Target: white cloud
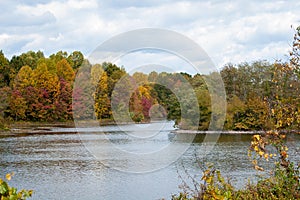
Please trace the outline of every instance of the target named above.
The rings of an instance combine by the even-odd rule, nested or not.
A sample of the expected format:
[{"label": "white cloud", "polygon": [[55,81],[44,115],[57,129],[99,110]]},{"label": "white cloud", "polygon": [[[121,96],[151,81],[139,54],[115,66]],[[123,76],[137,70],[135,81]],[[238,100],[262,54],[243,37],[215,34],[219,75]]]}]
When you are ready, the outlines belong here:
[{"label": "white cloud", "polygon": [[115,63],[119,66],[124,66],[128,71],[131,74],[142,69],[144,73],[149,73],[153,71],[158,71],[159,69],[163,69],[167,72],[185,72],[185,71],[192,74],[199,73],[192,65],[185,60],[169,52],[162,51],[156,50],[158,51],[150,51],[152,52],[147,51],[141,52],[143,51],[132,52],[125,55],[117,59]]},{"label": "white cloud", "polygon": [[208,54],[217,65],[221,66],[228,62],[236,63],[261,59],[273,61],[284,57],[288,50],[292,39],[293,31],[289,25],[299,26],[299,15],[300,3],[296,1],[257,1],[198,1],[180,0],[176,1],[166,0],[160,1],[156,0],[148,1],[125,1],[69,0],[65,1],[54,0],[50,1],[27,1],[27,3],[3,1],[0,2],[1,11],[0,16],[0,44],[3,51],[9,57],[30,50],[44,50],[47,56],[60,50],[68,51],[79,50],[88,55],[100,44],[114,35],[134,29],[147,27],[164,28],[176,31],[189,37],[195,41],[206,50]]}]

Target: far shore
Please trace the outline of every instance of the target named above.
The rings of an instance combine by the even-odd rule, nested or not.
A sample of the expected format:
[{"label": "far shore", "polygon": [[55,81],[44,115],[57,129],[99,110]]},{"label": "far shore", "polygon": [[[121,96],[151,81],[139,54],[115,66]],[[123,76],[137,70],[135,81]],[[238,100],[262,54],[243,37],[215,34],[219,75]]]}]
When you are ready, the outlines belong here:
[{"label": "far shore", "polygon": [[178,129],[173,131],[172,132],[172,133],[181,134],[242,134],[251,135],[258,134],[262,134],[265,132],[263,131],[257,131],[253,130],[249,131],[230,130],[222,130],[216,131],[212,130],[208,130],[202,131],[204,130],[190,130]]},{"label": "far shore", "polygon": [[[79,126],[85,128],[83,127],[99,126],[99,124],[102,126],[111,125],[115,125],[115,122],[112,120],[108,120],[102,121],[98,123],[94,121],[81,121],[75,125],[74,121],[69,121],[63,122],[27,122],[23,121],[17,122],[10,124],[10,129],[6,130],[0,130],[0,136],[7,136],[5,137],[13,136],[31,134],[47,134],[60,133],[59,131],[55,131],[56,128],[64,128],[68,129],[75,128]],[[264,134],[266,131],[258,130],[251,130],[247,131],[235,130],[221,130],[217,131],[211,130],[190,130],[182,129],[178,128],[170,132],[176,134],[233,134],[253,135],[255,134]],[[283,132],[290,133],[299,133],[299,131],[285,131]],[[70,133],[77,133],[73,129]],[[61,133],[68,133],[68,131],[64,132]],[[131,124],[129,123],[123,123],[126,124]]]},{"label": "far shore", "polygon": [[[217,130],[192,130],[178,129],[173,131],[172,132],[172,133],[181,134],[240,134],[249,135],[260,134],[262,135],[266,133],[268,131],[266,130]],[[282,133],[289,134],[289,133],[294,134],[300,134],[300,130],[281,130],[280,132]]]}]

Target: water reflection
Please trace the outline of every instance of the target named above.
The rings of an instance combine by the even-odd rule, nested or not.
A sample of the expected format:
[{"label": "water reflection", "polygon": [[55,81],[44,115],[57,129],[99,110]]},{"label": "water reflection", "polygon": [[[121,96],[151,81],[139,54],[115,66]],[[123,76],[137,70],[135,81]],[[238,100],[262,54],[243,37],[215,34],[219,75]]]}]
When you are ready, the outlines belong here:
[{"label": "water reflection", "polygon": [[[116,127],[111,126],[105,134],[101,133],[96,133],[91,130],[84,134],[79,135],[67,129],[61,129],[60,133],[26,135],[18,137],[6,137],[0,139],[0,173],[3,174],[14,171],[16,175],[12,179],[11,184],[19,188],[31,188],[36,191],[32,199],[124,199],[125,196],[129,199],[158,199],[164,197],[169,199],[171,194],[179,191],[178,186],[181,182],[179,175],[186,178],[186,172],[200,179],[202,173],[201,169],[207,161],[215,163],[216,168],[220,169],[225,176],[231,177],[233,183],[237,186],[241,186],[246,183],[248,178],[254,178],[257,172],[253,170],[247,156],[247,152],[251,136],[247,135],[223,135],[219,138],[218,143],[214,145],[213,150],[203,157],[199,147],[203,145],[204,135],[196,135],[193,143],[181,158],[167,167],[151,173],[137,174],[124,173],[107,167],[92,156],[82,143],[98,144],[107,136],[116,144],[120,145],[125,149],[132,151],[138,151],[141,146],[152,148],[159,147],[177,139],[179,145],[185,142],[185,138],[192,137],[188,134],[176,134],[168,132],[163,136],[147,141],[143,143],[135,141],[128,141],[127,135],[118,131]],[[292,159],[297,162],[300,160],[299,155],[299,135],[292,135],[288,137],[288,142],[291,147],[289,151]],[[131,163],[127,160],[123,160],[119,165],[130,165]],[[109,158],[113,159],[116,155],[109,154]],[[214,144],[206,143],[208,146]],[[266,164],[271,166],[271,162]]]}]

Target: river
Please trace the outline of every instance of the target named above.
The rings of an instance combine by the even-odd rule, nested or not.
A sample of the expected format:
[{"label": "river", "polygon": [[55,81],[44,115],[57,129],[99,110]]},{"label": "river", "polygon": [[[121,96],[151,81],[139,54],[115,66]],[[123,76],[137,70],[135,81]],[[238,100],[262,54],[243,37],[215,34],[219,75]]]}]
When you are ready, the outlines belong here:
[{"label": "river", "polygon": [[[181,191],[178,187],[182,182],[181,177],[190,185],[191,181],[188,176],[194,176],[200,181],[204,163],[212,162],[236,187],[242,187],[250,180],[255,180],[257,173],[252,167],[247,156],[247,152],[252,135],[232,134],[221,134],[217,142],[205,141],[205,135],[197,135],[191,144],[184,140],[189,133],[179,135],[172,133],[174,129],[170,126],[161,131],[159,136],[148,136],[140,142],[138,136],[133,140],[127,139],[131,137],[128,130],[137,130],[135,125],[124,125],[127,131],[123,132],[114,126],[102,126],[100,132],[98,128],[81,128],[77,134],[78,129],[70,128],[53,128],[49,131],[24,134],[4,137],[0,137],[0,172],[2,176],[6,173],[15,172],[10,184],[18,188],[33,189],[35,193],[31,199],[41,200],[80,199],[88,200],[95,199],[113,200],[126,199],[134,200],[161,199],[170,199],[171,195]],[[139,151],[163,148],[168,144],[177,145],[188,144],[190,148],[178,155],[179,158],[172,161],[164,156],[169,154],[161,154],[160,159],[167,162],[159,166],[155,160],[151,163],[147,157],[139,159],[135,162],[143,162],[148,167],[146,172],[133,173],[126,171],[134,169],[135,165],[130,160],[120,161],[120,155],[111,150],[105,159],[99,158],[92,150],[97,140],[97,146],[103,148],[102,144],[107,139],[123,150],[130,151]],[[288,141],[290,147],[289,154],[294,161],[299,162],[300,135],[289,135]],[[203,145],[212,148],[204,157],[201,151]],[[123,168],[126,162],[132,168]],[[270,160],[266,165],[272,165]],[[120,167],[113,167],[114,163]],[[153,170],[149,170],[153,166]]]}]

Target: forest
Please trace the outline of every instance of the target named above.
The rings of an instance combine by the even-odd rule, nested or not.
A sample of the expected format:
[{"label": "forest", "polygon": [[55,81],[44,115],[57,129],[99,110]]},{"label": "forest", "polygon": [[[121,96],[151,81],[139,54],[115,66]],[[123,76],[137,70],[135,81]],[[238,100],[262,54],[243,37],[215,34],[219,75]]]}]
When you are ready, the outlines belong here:
[{"label": "forest", "polygon": [[[10,60],[0,50],[0,130],[9,130],[10,124],[17,122],[51,122],[67,122],[79,119],[83,120],[96,119],[101,124],[125,122],[146,123],[153,119],[163,119],[174,120],[176,125],[182,129],[191,129],[208,130],[213,119],[218,122],[218,117],[222,115],[222,108],[218,107],[212,115],[212,101],[213,97],[209,86],[216,86],[217,76],[221,75],[225,87],[227,107],[224,130],[236,130],[249,131],[262,130],[263,134],[256,134],[252,136],[251,144],[248,150],[248,156],[255,170],[264,171],[262,163],[273,159],[275,166],[265,173],[269,173],[267,177],[261,176],[256,183],[250,183],[243,189],[235,189],[211,163],[204,172],[201,179],[193,179],[195,190],[183,185],[181,193],[172,195],[172,200],[217,199],[299,199],[299,173],[300,165],[289,160],[288,147],[286,142],[287,133],[292,132],[299,134],[300,122],[300,26],[295,31],[287,61],[276,61],[272,63],[262,60],[249,63],[227,64],[217,71],[206,74],[189,74],[185,72],[172,73],[152,71],[148,74],[141,72],[130,74],[121,66],[106,62],[92,65],[79,50],[71,53],[60,51],[47,57],[40,51],[29,51],[20,55],[14,55]],[[5,182],[10,180],[13,173],[7,173],[4,180],[0,178],[0,199],[25,199],[32,196],[33,190],[19,190],[10,186]],[[189,94],[195,94],[196,100],[189,98]],[[200,115],[197,119],[197,111],[193,103],[198,107]],[[115,111],[120,115],[114,115]]]},{"label": "forest", "polygon": [[[300,108],[299,91],[300,85],[299,56],[300,46],[299,39],[300,29],[298,28],[294,38],[293,47],[289,54],[289,62],[276,61],[272,63],[260,60],[252,63],[228,64],[222,67],[219,72],[213,72],[207,75],[201,74],[191,75],[185,72],[175,73],[162,72],[158,73],[154,71],[148,74],[139,71],[129,75],[124,68],[111,63],[104,63],[92,65],[79,50],[71,53],[60,51],[47,57],[40,51],[31,51],[7,58],[1,50],[0,55],[0,123],[2,129],[6,127],[8,122],[22,121],[39,122],[69,121],[73,119],[73,108],[79,111],[75,114],[82,119],[90,119],[92,115],[100,121],[113,121],[112,106],[117,106],[122,112],[122,102],[112,102],[113,92],[118,81],[125,77],[131,82],[143,82],[130,94],[121,94],[130,96],[129,107],[130,117],[135,122],[147,122],[152,118],[165,118],[175,121],[180,128],[185,129],[196,127],[200,130],[207,130],[211,120],[211,95],[205,80],[214,80],[215,73],[220,73],[224,83],[226,93],[227,107],[226,119],[224,126],[224,130],[268,130],[280,127],[282,129],[299,129],[300,119]],[[186,118],[181,114],[180,101],[171,89],[181,88],[184,83],[189,83],[197,97],[200,114],[199,120],[193,120],[193,113]],[[80,76],[84,73],[91,77],[86,83],[94,88],[90,93],[93,99],[92,105],[82,105],[85,100],[75,101],[84,97],[82,88],[74,88],[74,78]],[[93,112],[86,112],[85,107],[93,105]],[[82,65],[88,66],[86,70],[79,70]],[[153,105],[161,105],[158,107],[153,107]]]}]

